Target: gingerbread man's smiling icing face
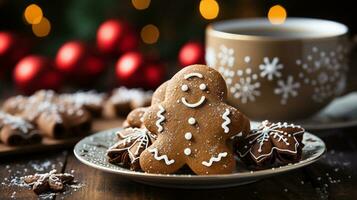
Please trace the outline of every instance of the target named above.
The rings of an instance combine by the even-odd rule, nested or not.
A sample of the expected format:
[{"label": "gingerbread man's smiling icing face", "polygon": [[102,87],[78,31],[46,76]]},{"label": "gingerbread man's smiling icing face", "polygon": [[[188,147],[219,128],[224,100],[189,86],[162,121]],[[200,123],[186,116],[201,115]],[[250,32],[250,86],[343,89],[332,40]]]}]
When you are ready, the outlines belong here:
[{"label": "gingerbread man's smiling icing face", "polygon": [[[198,101],[194,103],[190,103],[187,101],[185,97],[183,97],[181,98],[181,102],[186,106],[190,108],[194,108],[199,106],[205,103],[206,98],[203,94]],[[187,74],[183,77],[187,80],[190,80],[190,78],[194,78],[194,77],[202,79],[203,77],[204,76],[200,73],[191,73]],[[184,92],[188,92],[189,88],[190,89],[188,85],[187,84],[183,84],[181,87],[181,90]],[[199,86],[199,88],[200,90],[205,91],[207,89],[207,85],[205,83],[201,83]]]},{"label": "gingerbread man's smiling icing face", "polygon": [[194,70],[196,71],[178,74],[173,78],[180,80],[178,84],[169,84],[167,90],[172,92],[168,93],[166,97],[170,100],[178,102],[187,108],[196,108],[200,107],[204,105],[210,101],[221,101],[225,98],[227,93],[225,84],[223,80],[217,79],[216,74],[214,73],[201,72],[200,69]]},{"label": "gingerbread man's smiling icing face", "polygon": [[213,69],[203,65],[192,65],[183,69],[174,76],[167,84],[164,100],[150,107],[144,116],[144,125],[151,132],[158,135],[156,142],[143,152],[140,157],[140,165],[144,171],[154,173],[172,173],[176,171],[186,164],[197,174],[210,174],[231,173],[235,168],[235,161],[233,155],[232,148],[228,146],[227,140],[236,135],[243,136],[250,131],[249,120],[236,109],[230,106],[225,103],[227,91],[225,83],[223,79],[219,73]]}]

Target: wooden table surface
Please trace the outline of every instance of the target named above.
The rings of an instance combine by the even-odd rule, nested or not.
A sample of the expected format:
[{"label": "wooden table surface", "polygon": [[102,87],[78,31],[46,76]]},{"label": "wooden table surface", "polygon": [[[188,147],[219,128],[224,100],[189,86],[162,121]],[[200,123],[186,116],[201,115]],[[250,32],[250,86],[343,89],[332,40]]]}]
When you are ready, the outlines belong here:
[{"label": "wooden table surface", "polygon": [[242,186],[222,189],[197,190],[173,189],[154,187],[136,183],[118,176],[114,175],[91,168],[79,162],[73,155],[73,149],[69,149],[38,153],[29,155],[23,155],[1,158],[0,165],[0,199],[37,199],[38,197],[30,190],[26,188],[15,186],[11,186],[11,181],[15,177],[19,177],[36,172],[46,172],[53,168],[63,172],[73,172],[77,180],[86,185],[79,189],[71,189],[64,193],[56,195],[51,199],[156,199],[228,199],[241,199],[245,200],[250,199],[305,199],[357,199],[357,128],[351,128],[349,129],[328,131],[317,133],[326,143],[328,150],[321,160],[316,163],[301,169],[262,180],[258,182]]}]

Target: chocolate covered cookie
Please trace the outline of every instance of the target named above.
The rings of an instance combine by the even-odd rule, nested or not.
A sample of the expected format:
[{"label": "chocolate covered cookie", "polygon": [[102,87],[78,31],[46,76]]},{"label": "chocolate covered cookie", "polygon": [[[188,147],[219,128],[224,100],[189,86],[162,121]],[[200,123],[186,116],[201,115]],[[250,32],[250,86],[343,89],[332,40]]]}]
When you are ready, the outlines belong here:
[{"label": "chocolate covered cookie", "polygon": [[80,92],[64,94],[61,94],[59,97],[61,101],[73,104],[78,107],[83,108],[88,111],[89,111],[91,115],[97,117],[101,115],[104,104],[106,97],[107,96],[103,93],[98,93],[94,91],[89,91],[85,92],[81,91]]},{"label": "chocolate covered cookie", "polygon": [[6,100],[2,106],[2,110],[7,113],[14,115],[22,112],[24,109],[26,105],[27,99],[27,97],[20,95],[12,97],[11,97]]},{"label": "chocolate covered cookie", "polygon": [[277,122],[279,123],[273,123],[266,120],[262,122],[258,129],[253,130],[243,139],[238,141],[235,145],[237,149],[237,155],[250,166],[256,166],[260,167],[286,164],[296,162],[301,159],[301,153],[303,146],[302,141],[303,135],[305,131],[302,127],[292,124]]},{"label": "chocolate covered cookie", "polygon": [[17,96],[19,97],[11,98],[4,103],[4,110],[21,117],[34,124],[35,124],[43,135],[54,138],[60,138],[73,137],[86,134],[90,131],[91,125],[91,115],[83,108],[73,102],[65,101],[61,98],[52,90],[41,90],[29,97]]},{"label": "chocolate covered cookie", "polygon": [[6,113],[0,112],[0,141],[5,144],[8,145],[12,146],[28,144],[33,144],[40,143],[42,138],[38,130],[36,130],[34,125],[33,125],[27,121],[20,117],[14,116],[11,115]]},{"label": "chocolate covered cookie", "polygon": [[56,192],[63,191],[65,187],[66,184],[70,184],[73,182],[74,178],[75,177],[71,174],[67,173],[59,173],[58,174],[56,170],[51,170],[50,172],[42,174],[39,174],[29,175],[22,178],[25,183],[30,186],[31,186],[33,191],[38,195],[47,192]]},{"label": "chocolate covered cookie", "polygon": [[124,167],[129,168],[132,170],[140,170],[139,159],[140,154],[155,140],[154,136],[149,133],[146,129],[142,128],[141,129],[137,128],[127,128],[122,130],[117,133],[119,141],[107,150],[107,154],[108,158],[111,163],[120,165]]},{"label": "chocolate covered cookie", "polygon": [[152,92],[150,91],[144,91],[140,89],[128,89],[124,87],[121,87],[114,90],[113,93],[106,102],[105,104],[104,111],[104,115],[107,117],[111,118],[119,116],[125,116],[132,110],[141,107],[149,106],[151,101],[152,96]]},{"label": "chocolate covered cookie", "polygon": [[143,170],[150,173],[162,173],[166,174],[175,172],[186,165],[196,174],[219,174],[232,173],[235,168],[235,162],[232,147],[229,143],[230,138],[238,134],[243,138],[250,132],[250,124],[248,119],[235,108],[230,106],[226,103],[227,95],[227,87],[221,75],[215,70],[204,65],[193,65],[184,68],[175,75],[172,79],[168,81],[165,91],[165,97],[162,101],[150,106],[144,116],[144,125],[152,133],[157,135],[157,140],[140,155],[140,164]]}]

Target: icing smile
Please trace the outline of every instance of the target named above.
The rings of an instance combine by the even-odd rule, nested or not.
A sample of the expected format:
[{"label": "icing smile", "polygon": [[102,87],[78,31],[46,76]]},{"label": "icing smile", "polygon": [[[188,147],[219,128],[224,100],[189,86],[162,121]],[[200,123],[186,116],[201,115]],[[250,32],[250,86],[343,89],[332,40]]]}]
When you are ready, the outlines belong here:
[{"label": "icing smile", "polygon": [[199,106],[203,104],[204,103],[206,99],[205,96],[201,96],[200,100],[198,102],[194,103],[188,103],[185,98],[186,97],[182,97],[181,100],[184,105],[190,108],[194,108]]}]

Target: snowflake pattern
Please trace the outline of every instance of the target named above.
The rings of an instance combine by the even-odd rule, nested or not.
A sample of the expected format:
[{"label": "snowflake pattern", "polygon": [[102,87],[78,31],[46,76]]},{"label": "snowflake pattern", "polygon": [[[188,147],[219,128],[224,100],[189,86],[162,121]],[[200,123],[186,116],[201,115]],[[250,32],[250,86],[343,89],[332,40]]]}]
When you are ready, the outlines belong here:
[{"label": "snowflake pattern", "polygon": [[268,57],[264,57],[263,60],[264,64],[259,65],[259,67],[261,71],[260,75],[262,78],[267,77],[269,81],[270,80],[273,80],[275,76],[276,77],[278,78],[282,75],[280,71],[282,68],[283,70],[283,64],[281,64],[279,63],[279,59],[276,57],[273,58],[271,62],[270,61]]},{"label": "snowflake pattern", "polygon": [[234,75],[235,75],[235,72],[229,68],[221,67],[219,67],[218,71],[220,72],[223,77],[224,77],[227,84],[229,87],[232,84]]},{"label": "snowflake pattern", "polygon": [[[326,100],[343,93],[346,83],[345,74],[348,68],[345,62],[345,58],[348,51],[343,45],[339,45],[336,49],[328,50],[315,46],[311,47],[310,50],[306,56],[295,60],[295,64],[300,68],[297,74],[285,74],[284,69],[285,64],[281,63],[280,58],[276,57],[263,57],[262,62],[256,66],[251,66],[254,64],[253,59],[250,55],[244,55],[240,58],[234,55],[235,53],[234,49],[224,45],[220,45],[217,49],[207,46],[205,58],[208,66],[215,68],[221,73],[225,80],[228,88],[233,98],[239,99],[243,104],[255,101],[261,94],[261,86],[264,81],[275,81],[276,87],[272,89],[272,93],[280,96],[280,104],[285,106],[290,98],[297,97],[303,86],[307,86],[312,87],[311,99],[317,103],[324,103]],[[233,70],[233,66],[239,66],[237,71]],[[236,63],[238,59],[242,59],[242,62]]]},{"label": "snowflake pattern", "polygon": [[288,76],[288,77],[285,83],[283,80],[279,80],[277,83],[278,86],[274,91],[275,94],[283,96],[282,97],[280,103],[284,105],[286,104],[289,97],[295,97],[298,95],[298,91],[297,91],[300,87],[300,83],[298,82],[294,82],[293,76]]},{"label": "snowflake pattern", "polygon": [[255,101],[256,97],[256,96],[260,96],[260,91],[257,90],[260,88],[260,83],[258,82],[254,82],[254,80],[250,77],[241,77],[239,81],[233,85],[234,86],[230,88],[230,92],[232,93],[234,98],[240,99],[240,101],[244,104],[248,102],[248,100],[251,101]]},{"label": "snowflake pattern", "polygon": [[298,152],[298,147],[300,144],[301,140],[296,137],[298,134],[302,134],[306,131],[299,126],[292,124],[277,122],[279,123],[274,123],[264,120],[258,128],[251,131],[250,133],[240,145],[237,151],[240,157],[244,157],[250,155],[254,160],[258,164],[271,157],[273,153],[280,154],[289,154],[296,155]]},{"label": "snowflake pattern", "polygon": [[[338,48],[330,51],[324,51],[315,46],[311,48],[311,53],[307,55],[305,59],[299,60],[301,59],[296,60],[296,64],[302,68],[302,72],[299,73],[299,77],[303,80],[303,84],[312,86],[314,92],[311,96],[313,101],[317,103],[322,103],[336,95],[340,94],[344,91],[345,87],[345,81],[343,77],[345,72],[347,71],[347,66],[343,62],[344,57],[346,52],[342,45],[339,45]],[[317,78],[315,79],[309,78],[312,76]]]},{"label": "snowflake pattern", "polygon": [[212,67],[216,65],[216,55],[215,51],[212,47],[208,47],[206,50],[205,58],[206,62],[209,67]]},{"label": "snowflake pattern", "polygon": [[227,48],[225,45],[221,45],[220,48],[220,52],[218,53],[218,57],[220,61],[220,65],[224,66],[233,67],[235,59],[234,54],[234,50],[231,48]]}]

